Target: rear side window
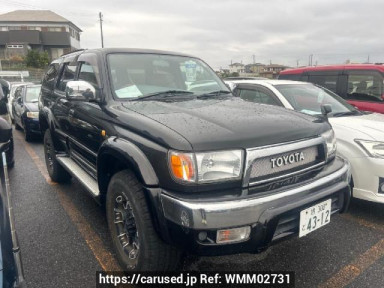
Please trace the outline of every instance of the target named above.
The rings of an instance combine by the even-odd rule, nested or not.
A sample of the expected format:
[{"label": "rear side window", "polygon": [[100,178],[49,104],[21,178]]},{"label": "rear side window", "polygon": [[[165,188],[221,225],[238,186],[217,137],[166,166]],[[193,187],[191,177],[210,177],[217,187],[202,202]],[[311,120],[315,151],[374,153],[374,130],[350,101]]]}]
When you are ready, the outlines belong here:
[{"label": "rear side window", "polygon": [[330,90],[336,93],[336,89],[337,85],[338,75],[310,75],[309,78],[309,82],[317,84]]},{"label": "rear side window", "polygon": [[238,89],[237,94],[241,98],[246,101],[258,103],[262,104],[275,105],[280,106],[280,102],[279,104],[274,98],[267,94],[261,91],[259,91],[255,89],[240,89],[242,88]]},{"label": "rear side window", "polygon": [[384,93],[383,84],[383,78],[379,75],[360,74],[356,73],[357,74],[352,74],[348,76],[348,80],[347,97],[348,100],[366,101],[373,102],[384,102],[384,98],[383,97]]},{"label": "rear side window", "polygon": [[300,78],[301,74],[280,74],[278,78],[278,79],[291,80],[296,81],[300,81]]}]

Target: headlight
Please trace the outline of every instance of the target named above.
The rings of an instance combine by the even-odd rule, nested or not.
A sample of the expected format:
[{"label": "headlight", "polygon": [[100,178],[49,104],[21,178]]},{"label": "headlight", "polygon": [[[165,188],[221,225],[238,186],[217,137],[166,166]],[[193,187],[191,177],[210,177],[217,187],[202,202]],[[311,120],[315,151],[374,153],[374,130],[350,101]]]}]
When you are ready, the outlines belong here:
[{"label": "headlight", "polygon": [[370,157],[379,158],[384,158],[384,142],[373,141],[356,139],[355,138],[355,142],[359,144],[367,153]]},{"label": "headlight", "polygon": [[223,151],[199,153],[181,153],[173,151],[170,152],[169,162],[171,173],[176,179],[188,182],[202,183],[240,179],[243,165],[243,150],[230,150],[228,151]]},{"label": "headlight", "polygon": [[321,133],[322,138],[326,141],[327,153],[327,160],[334,158],[336,154],[336,151],[337,147],[335,135],[333,130],[332,129],[328,131],[322,134]]},{"label": "headlight", "polygon": [[38,118],[39,116],[39,112],[27,112],[27,118]]}]

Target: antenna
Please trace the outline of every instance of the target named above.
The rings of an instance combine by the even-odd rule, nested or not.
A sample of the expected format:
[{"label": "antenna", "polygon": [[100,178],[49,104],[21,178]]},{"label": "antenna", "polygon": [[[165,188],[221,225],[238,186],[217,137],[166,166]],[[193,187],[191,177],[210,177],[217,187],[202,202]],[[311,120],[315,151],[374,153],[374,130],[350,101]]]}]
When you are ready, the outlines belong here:
[{"label": "antenna", "polygon": [[102,12],[99,12],[100,29],[101,33],[101,47],[104,48],[103,33],[102,25],[103,19],[103,17]]}]

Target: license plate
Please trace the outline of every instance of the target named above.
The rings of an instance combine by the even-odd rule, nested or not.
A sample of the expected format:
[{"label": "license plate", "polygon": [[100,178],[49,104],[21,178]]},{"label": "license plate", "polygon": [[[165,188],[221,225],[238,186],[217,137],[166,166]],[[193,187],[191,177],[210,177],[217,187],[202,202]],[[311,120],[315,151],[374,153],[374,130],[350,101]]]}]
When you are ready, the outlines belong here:
[{"label": "license plate", "polygon": [[331,210],[332,200],[330,199],[315,205],[300,212],[300,224],[299,237],[303,237],[309,233],[314,231],[330,222]]}]

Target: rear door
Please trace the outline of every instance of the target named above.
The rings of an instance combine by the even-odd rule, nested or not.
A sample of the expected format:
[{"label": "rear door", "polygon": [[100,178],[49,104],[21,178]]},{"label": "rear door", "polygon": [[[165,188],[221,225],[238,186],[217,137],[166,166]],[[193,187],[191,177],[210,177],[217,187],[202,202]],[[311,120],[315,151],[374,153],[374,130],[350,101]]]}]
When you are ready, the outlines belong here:
[{"label": "rear door", "polygon": [[357,107],[361,110],[376,112],[380,113],[384,113],[384,94],[383,75],[379,71],[371,70],[346,70],[344,73],[346,84],[343,93],[342,97],[346,99],[349,103]]}]

